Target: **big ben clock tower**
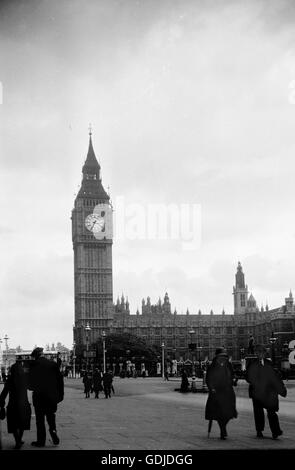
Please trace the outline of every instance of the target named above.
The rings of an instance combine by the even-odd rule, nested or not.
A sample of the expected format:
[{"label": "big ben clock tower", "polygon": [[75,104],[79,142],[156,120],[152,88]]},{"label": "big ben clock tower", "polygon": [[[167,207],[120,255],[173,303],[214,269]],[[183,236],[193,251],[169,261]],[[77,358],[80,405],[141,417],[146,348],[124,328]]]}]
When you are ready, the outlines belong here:
[{"label": "big ben clock tower", "polygon": [[108,330],[111,325],[113,316],[112,260],[112,209],[109,196],[103,188],[100,172],[100,166],[95,156],[90,130],[89,137],[89,146],[86,160],[82,169],[83,174],[81,187],[76,197],[72,214],[72,236],[74,255],[74,275],[75,309],[74,340],[77,345],[86,349],[92,343],[102,338],[102,332]]}]

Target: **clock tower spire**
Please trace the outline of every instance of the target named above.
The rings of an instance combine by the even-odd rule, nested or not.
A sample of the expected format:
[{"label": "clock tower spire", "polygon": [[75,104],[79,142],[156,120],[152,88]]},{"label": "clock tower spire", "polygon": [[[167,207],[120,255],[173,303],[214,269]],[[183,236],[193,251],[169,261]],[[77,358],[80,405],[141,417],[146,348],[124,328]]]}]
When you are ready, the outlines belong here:
[{"label": "clock tower spire", "polygon": [[93,148],[92,139],[92,134],[90,131],[89,136],[89,145],[86,159],[84,164],[82,168],[82,174],[83,174],[81,187],[77,197],[87,198],[89,197],[96,198],[101,200],[108,201],[110,198],[103,187],[100,172],[101,168],[98,162]]},{"label": "clock tower spire", "polygon": [[[92,141],[92,132],[90,127],[89,132],[89,144],[86,159],[82,168],[82,180],[80,189],[76,197],[72,214],[72,236],[74,255],[74,274],[75,308],[74,340],[80,350],[86,349],[86,341],[89,347],[102,337],[102,331],[107,331],[110,327],[113,316],[112,244],[112,210],[109,197],[102,184],[100,167],[95,154]],[[87,324],[91,329],[85,330]]]}]

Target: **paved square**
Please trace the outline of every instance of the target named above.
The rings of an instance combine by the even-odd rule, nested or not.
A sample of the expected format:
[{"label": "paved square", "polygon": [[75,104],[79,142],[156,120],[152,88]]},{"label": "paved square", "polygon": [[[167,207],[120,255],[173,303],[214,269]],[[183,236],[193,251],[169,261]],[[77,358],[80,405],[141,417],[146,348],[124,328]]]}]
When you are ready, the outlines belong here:
[{"label": "paved square", "polygon": [[[220,441],[218,425],[214,422],[210,438],[207,437],[208,422],[203,418],[207,394],[195,393],[182,394],[173,390],[180,386],[180,379],[174,379],[166,382],[161,378],[153,378],[121,379],[116,377],[114,381],[115,395],[110,399],[105,399],[103,393],[97,400],[92,393],[89,399],[84,398],[82,379],[65,379],[65,399],[59,406],[57,416],[57,430],[62,443],[56,448],[47,435],[46,450],[182,450],[186,451],[204,449],[295,449],[295,433],[294,429],[295,415],[295,382],[291,381],[287,382],[288,396],[280,399],[280,408],[279,415],[281,426],[284,432],[283,436],[277,440],[272,440],[267,420],[263,440],[256,439],[251,401],[248,397],[248,385],[241,380],[236,387],[238,418],[229,422],[228,429],[229,438],[225,441]],[[25,432],[23,450],[32,450],[30,443],[36,439],[35,417],[33,412],[30,431]],[[14,448],[14,440],[12,435],[7,434],[6,421],[2,421],[2,449],[7,450]],[[31,391],[28,396],[31,402]],[[38,452],[43,449],[33,449]]]}]

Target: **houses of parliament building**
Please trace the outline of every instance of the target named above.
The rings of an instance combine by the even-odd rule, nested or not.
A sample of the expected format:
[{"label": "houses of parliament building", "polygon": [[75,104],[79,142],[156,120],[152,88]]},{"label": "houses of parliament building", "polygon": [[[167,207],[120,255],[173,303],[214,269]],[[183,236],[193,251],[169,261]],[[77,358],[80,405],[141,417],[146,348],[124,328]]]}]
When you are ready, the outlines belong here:
[{"label": "houses of parliament building", "polygon": [[[240,359],[247,349],[250,335],[254,337],[255,342],[269,346],[271,337],[275,337],[275,348],[279,356],[284,343],[295,338],[295,308],[291,290],[283,305],[276,308],[258,308],[254,297],[248,291],[242,266],[238,263],[233,290],[234,305],[233,314],[214,314],[212,310],[208,315],[199,311],[195,313],[178,314],[171,311],[171,305],[168,293],[153,306],[149,297],[142,300],[141,312],[131,314],[128,301],[123,296],[114,303],[113,298],[112,257],[112,210],[110,197],[104,189],[101,178],[101,169],[95,155],[90,132],[88,153],[82,169],[82,180],[81,187],[76,197],[72,214],[72,235],[74,258],[75,319],[74,328],[74,340],[76,345],[85,348],[89,344],[102,340],[103,335],[118,333],[129,333],[144,339],[147,344],[165,348],[167,357],[182,359],[191,358],[196,360],[211,359],[216,348],[222,345],[226,348],[233,359]],[[194,344],[196,348],[189,352],[189,344]]]}]

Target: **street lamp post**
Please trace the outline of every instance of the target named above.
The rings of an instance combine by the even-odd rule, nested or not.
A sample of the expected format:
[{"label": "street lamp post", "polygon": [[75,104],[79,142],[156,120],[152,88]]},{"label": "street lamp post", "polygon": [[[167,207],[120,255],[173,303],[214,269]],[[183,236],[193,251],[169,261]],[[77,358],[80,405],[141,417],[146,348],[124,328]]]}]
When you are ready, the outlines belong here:
[{"label": "street lamp post", "polygon": [[162,377],[164,380],[165,376],[164,368],[165,360],[165,352],[164,354],[165,348],[165,344],[163,340],[161,347],[162,347]]},{"label": "street lamp post", "polygon": [[87,323],[85,328],[86,334],[86,368],[88,371],[88,355],[89,343],[89,339],[88,334],[91,329],[91,326],[90,328],[89,323]]},{"label": "street lamp post", "polygon": [[274,332],[273,334],[272,332],[271,337],[269,340],[271,345],[271,349],[272,359],[273,367],[275,364],[275,349],[274,347],[277,339],[278,338],[274,337]]},{"label": "street lamp post", "polygon": [[75,360],[76,359],[75,350],[76,344],[74,340],[73,345],[73,378],[76,378]]},{"label": "street lamp post", "polygon": [[[193,358],[193,349],[191,349],[191,353],[192,367],[192,375],[195,375],[194,365]],[[192,343],[193,345],[192,341],[192,337],[195,332],[194,328],[189,331],[190,337],[191,348],[193,348]]]},{"label": "street lamp post", "polygon": [[2,375],[2,363],[3,355],[1,349],[2,340],[0,337],[0,381],[2,376],[1,373]]},{"label": "street lamp post", "polygon": [[105,346],[105,341],[106,335],[105,331],[102,331],[102,335],[103,349],[103,373],[107,372],[106,371],[106,359],[105,355],[106,351]]},{"label": "street lamp post", "polygon": [[7,364],[8,348],[8,341],[10,338],[6,335],[8,334],[6,334],[3,339],[4,339],[5,343],[5,373],[7,377],[7,368],[8,370]]}]

